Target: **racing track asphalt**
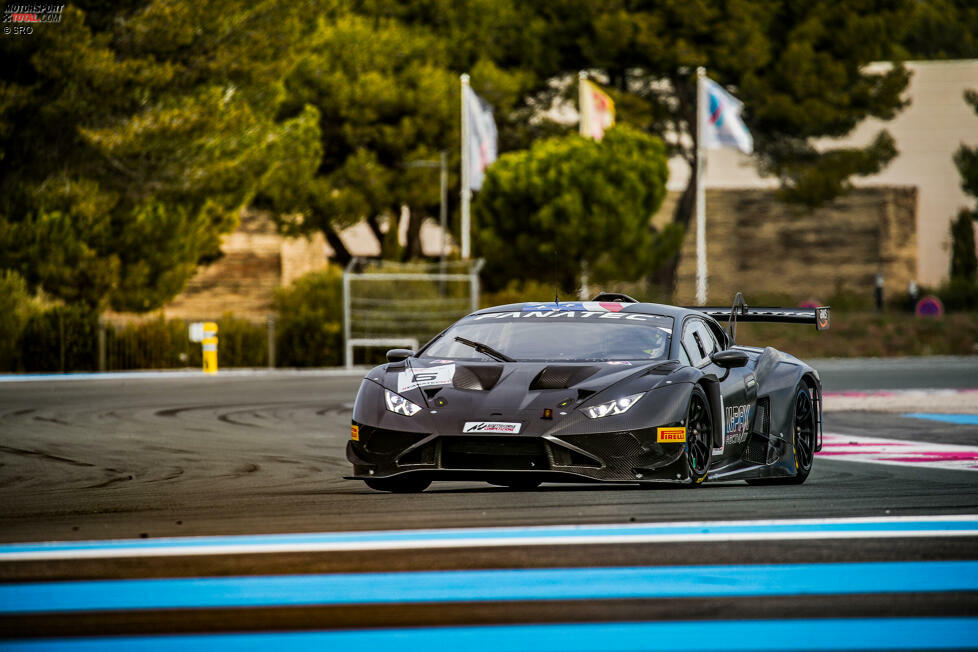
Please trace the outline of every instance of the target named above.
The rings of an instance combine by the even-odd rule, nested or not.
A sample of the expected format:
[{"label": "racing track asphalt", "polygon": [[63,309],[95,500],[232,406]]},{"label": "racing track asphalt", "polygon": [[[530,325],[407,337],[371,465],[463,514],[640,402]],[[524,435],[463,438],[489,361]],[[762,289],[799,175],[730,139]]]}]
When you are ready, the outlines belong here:
[{"label": "racing track asphalt", "polygon": [[[538,491],[520,492],[473,483],[439,483],[420,495],[380,494],[340,477],[349,471],[344,452],[357,375],[264,374],[0,383],[0,542],[429,528],[942,514],[978,513],[978,472],[855,463],[819,458],[808,483],[797,487],[751,487],[742,482],[706,485],[700,488],[643,490],[630,486],[546,485]],[[523,549],[420,550],[411,552],[203,556],[192,559],[127,559],[0,564],[0,581],[212,575],[649,564],[726,563],[734,564],[860,561],[976,559],[978,539],[878,540],[602,545]],[[246,620],[237,612],[184,610],[52,617],[43,615],[0,620],[0,628],[21,636],[40,631],[73,633],[285,628],[364,623],[364,612],[353,607],[254,608]],[[648,619],[675,610],[666,600],[615,600],[598,603],[562,602],[436,607],[429,605],[370,609],[370,625]],[[807,616],[976,615],[976,592],[965,591],[922,600],[912,594],[881,601],[862,596],[727,599],[711,597],[690,603],[690,613],[751,617],[790,607]],[[868,389],[978,387],[978,358],[868,362],[824,361],[817,363],[829,392]],[[826,414],[826,431],[978,446],[978,426],[921,421],[890,414],[839,412]]]}]

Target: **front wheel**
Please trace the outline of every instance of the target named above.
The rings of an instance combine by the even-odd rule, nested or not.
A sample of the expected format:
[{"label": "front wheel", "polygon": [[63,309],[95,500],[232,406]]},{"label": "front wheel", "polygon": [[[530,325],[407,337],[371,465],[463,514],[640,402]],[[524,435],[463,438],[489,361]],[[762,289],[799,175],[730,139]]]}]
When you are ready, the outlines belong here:
[{"label": "front wheel", "polygon": [[364,480],[365,484],[370,488],[379,491],[395,493],[418,493],[424,491],[431,484],[430,480],[417,477],[407,476],[403,477],[376,479],[368,479]]},{"label": "front wheel", "polygon": [[713,417],[709,402],[703,389],[698,385],[694,385],[690,398],[687,414],[686,426],[687,436],[687,459],[690,478],[693,486],[700,484],[706,479],[711,464],[712,456],[713,428]]}]

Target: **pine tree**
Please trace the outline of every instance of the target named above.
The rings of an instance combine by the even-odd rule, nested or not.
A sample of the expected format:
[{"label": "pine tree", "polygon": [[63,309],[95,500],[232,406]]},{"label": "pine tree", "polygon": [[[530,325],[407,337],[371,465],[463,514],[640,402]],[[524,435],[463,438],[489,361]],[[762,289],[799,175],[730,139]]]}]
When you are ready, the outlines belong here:
[{"label": "pine tree", "polygon": [[662,241],[675,235],[672,229],[661,235],[651,232],[649,223],[664,197],[667,168],[665,148],[660,139],[621,124],[608,130],[600,143],[574,135],[537,141],[530,149],[505,154],[490,167],[474,207],[477,251],[488,259],[484,277],[489,288],[496,289],[512,278],[550,282],[556,274],[565,291],[577,286],[579,271],[586,268],[592,281],[640,279],[661,248]]},{"label": "pine tree", "polygon": [[155,308],[180,291],[197,265],[218,256],[220,236],[235,227],[238,210],[247,203],[272,163],[301,149],[294,136],[317,117],[311,109],[282,119],[276,114],[285,96],[282,80],[295,61],[292,53],[306,28],[300,10],[280,1],[176,3],[160,1],[67,5],[61,23],[37,25],[34,35],[0,40],[5,65],[0,70],[0,152],[5,170],[0,180],[0,268],[17,270],[35,287],[61,299],[94,307],[142,311]]}]

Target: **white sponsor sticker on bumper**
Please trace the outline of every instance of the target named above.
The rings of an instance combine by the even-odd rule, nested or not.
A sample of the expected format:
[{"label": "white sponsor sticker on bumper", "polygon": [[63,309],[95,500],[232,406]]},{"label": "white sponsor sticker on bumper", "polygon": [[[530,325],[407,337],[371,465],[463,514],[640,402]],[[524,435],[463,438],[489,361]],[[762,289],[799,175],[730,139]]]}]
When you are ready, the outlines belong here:
[{"label": "white sponsor sticker on bumper", "polygon": [[505,422],[466,422],[463,429],[463,433],[496,433],[515,434],[520,432],[521,427],[521,423]]}]

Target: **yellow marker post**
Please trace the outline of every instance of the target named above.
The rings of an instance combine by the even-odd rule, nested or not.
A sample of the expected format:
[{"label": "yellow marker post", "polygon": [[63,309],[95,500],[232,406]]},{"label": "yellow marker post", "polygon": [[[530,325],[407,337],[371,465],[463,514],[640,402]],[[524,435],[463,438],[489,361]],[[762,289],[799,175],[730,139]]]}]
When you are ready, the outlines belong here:
[{"label": "yellow marker post", "polygon": [[205,322],[203,327],[204,335],[202,342],[203,372],[211,374],[217,373],[218,369],[218,340],[217,336],[218,328],[217,324],[213,322]]}]

